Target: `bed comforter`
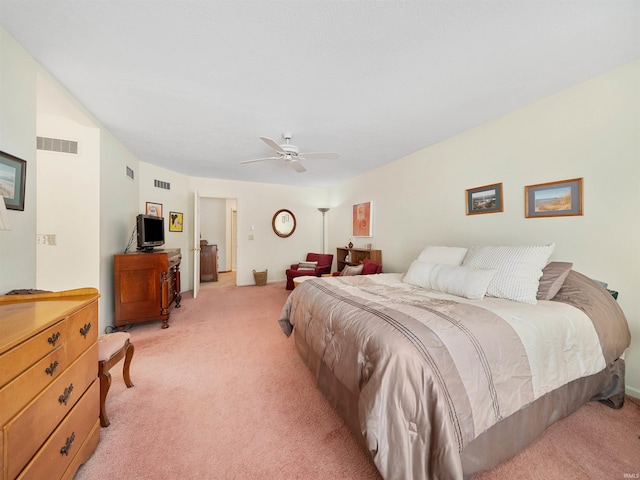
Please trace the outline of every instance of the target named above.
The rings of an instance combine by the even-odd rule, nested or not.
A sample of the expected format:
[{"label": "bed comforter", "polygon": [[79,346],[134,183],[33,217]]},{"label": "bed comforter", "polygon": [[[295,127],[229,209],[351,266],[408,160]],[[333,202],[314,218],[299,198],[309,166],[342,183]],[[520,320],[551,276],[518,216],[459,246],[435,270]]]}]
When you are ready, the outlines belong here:
[{"label": "bed comforter", "polygon": [[540,301],[535,305],[494,298],[471,300],[426,290],[402,283],[402,274],[322,278],[307,281],[298,286],[287,299],[279,322],[285,334],[290,335],[293,329],[312,353],[357,402],[357,419],[362,439],[384,479],[425,478],[461,478],[468,473],[463,467],[462,453],[472,441],[501,422],[554,391],[581,378],[589,378],[607,369],[607,365],[619,357],[629,343],[628,327],[621,311],[612,319],[609,315],[620,308],[600,293],[594,297],[591,283],[572,271],[571,279],[558,295],[559,301]]}]

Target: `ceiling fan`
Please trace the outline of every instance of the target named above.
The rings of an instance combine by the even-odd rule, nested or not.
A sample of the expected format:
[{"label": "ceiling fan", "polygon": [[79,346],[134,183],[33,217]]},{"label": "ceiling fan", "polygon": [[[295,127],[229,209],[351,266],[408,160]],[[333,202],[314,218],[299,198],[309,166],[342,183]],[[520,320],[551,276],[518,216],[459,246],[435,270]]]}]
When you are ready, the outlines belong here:
[{"label": "ceiling fan", "polygon": [[275,150],[277,156],[248,160],[239,163],[244,164],[268,160],[279,160],[283,159],[289,165],[298,173],[306,172],[306,168],[300,163],[300,160],[319,159],[327,159],[331,160],[339,158],[339,154],[334,152],[321,152],[301,153],[297,146],[290,144],[292,133],[286,132],[282,134],[285,144],[280,145],[270,138],[266,137],[258,137]]}]

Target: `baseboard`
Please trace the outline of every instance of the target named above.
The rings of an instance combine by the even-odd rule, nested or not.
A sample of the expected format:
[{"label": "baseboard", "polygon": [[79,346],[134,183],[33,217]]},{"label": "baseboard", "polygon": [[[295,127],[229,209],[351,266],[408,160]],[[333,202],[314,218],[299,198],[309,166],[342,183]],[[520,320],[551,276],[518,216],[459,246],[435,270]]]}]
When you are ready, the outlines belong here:
[{"label": "baseboard", "polygon": [[625,387],[625,393],[629,396],[637,398],[635,399],[640,399],[640,390],[637,389],[632,387],[626,386]]}]

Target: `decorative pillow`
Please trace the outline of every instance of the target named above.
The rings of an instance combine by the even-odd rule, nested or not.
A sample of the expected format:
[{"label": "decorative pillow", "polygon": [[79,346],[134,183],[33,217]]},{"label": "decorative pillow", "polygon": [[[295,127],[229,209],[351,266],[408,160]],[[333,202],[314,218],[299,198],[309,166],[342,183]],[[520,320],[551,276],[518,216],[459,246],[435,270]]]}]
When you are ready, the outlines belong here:
[{"label": "decorative pillow", "polygon": [[378,263],[369,259],[364,259],[362,262],[363,267],[362,271],[362,275],[366,275],[373,274],[377,273],[380,266]]},{"label": "decorative pillow", "polygon": [[342,271],[341,270],[340,276],[351,276],[363,274],[362,273],[364,265],[362,264],[358,264],[360,265],[352,266],[345,266]]},{"label": "decorative pillow", "polygon": [[420,254],[417,259],[425,262],[461,266],[468,250],[469,249],[462,247],[432,246],[427,246]]},{"label": "decorative pillow", "polygon": [[539,286],[537,294],[537,300],[550,300],[554,298],[564,283],[565,280],[572,268],[573,264],[568,262],[551,262],[542,269],[542,276],[539,281]]},{"label": "decorative pillow", "polygon": [[470,248],[463,262],[463,266],[497,270],[496,274],[490,283],[487,292],[488,296],[513,300],[536,305],[539,280],[542,275],[542,271],[556,244],[543,245],[545,246],[476,246]]},{"label": "decorative pillow", "polygon": [[315,270],[319,262],[315,261],[305,261],[303,262],[299,262],[298,266],[298,270]]},{"label": "decorative pillow", "polygon": [[496,273],[494,269],[479,269],[470,267],[440,264],[415,260],[404,277],[402,282],[470,299],[480,299],[484,297],[490,282]]}]

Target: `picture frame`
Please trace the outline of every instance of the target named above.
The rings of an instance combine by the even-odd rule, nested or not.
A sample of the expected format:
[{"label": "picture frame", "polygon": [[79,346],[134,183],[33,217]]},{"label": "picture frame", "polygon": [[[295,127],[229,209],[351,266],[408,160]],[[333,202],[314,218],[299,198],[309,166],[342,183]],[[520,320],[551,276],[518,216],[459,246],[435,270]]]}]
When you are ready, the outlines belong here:
[{"label": "picture frame", "polygon": [[352,234],[353,237],[372,237],[372,203],[371,201],[353,205]]},{"label": "picture frame", "polygon": [[169,217],[169,232],[183,232],[183,213],[177,212],[170,212]]},{"label": "picture frame", "polygon": [[146,215],[158,217],[162,217],[162,204],[153,202],[146,202]]},{"label": "picture frame", "polygon": [[525,188],[525,218],[531,218],[569,216],[579,216],[583,215],[583,178],[570,179],[527,186]]},{"label": "picture frame", "polygon": [[5,152],[0,151],[0,196],[4,197],[6,209],[24,211],[25,199],[26,161]]},{"label": "picture frame", "polygon": [[502,182],[493,184],[467,189],[465,194],[466,200],[466,215],[472,215],[494,213],[503,212],[504,210]]}]

